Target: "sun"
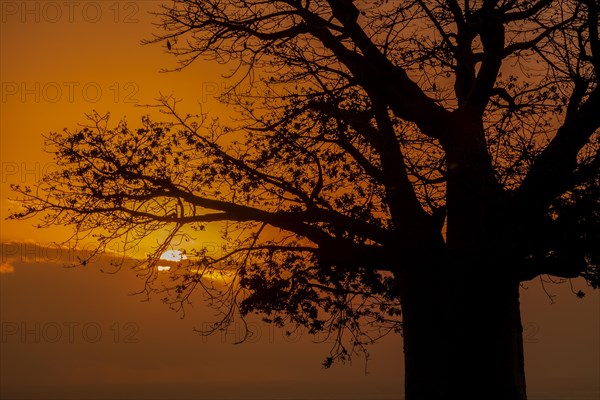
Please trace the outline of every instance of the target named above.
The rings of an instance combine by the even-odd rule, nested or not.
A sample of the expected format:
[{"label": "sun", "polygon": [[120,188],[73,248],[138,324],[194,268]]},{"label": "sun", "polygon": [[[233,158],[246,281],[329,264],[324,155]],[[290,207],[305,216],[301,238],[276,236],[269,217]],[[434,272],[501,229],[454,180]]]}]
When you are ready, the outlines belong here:
[{"label": "sun", "polygon": [[160,255],[160,260],[167,262],[165,263],[160,263],[164,265],[157,265],[158,272],[169,272],[171,269],[171,265],[168,264],[174,264],[182,261],[188,259],[185,253],[179,250],[168,250]]},{"label": "sun", "polygon": [[187,257],[185,253],[179,250],[168,250],[163,253],[160,257],[161,260],[179,262],[187,259]]}]

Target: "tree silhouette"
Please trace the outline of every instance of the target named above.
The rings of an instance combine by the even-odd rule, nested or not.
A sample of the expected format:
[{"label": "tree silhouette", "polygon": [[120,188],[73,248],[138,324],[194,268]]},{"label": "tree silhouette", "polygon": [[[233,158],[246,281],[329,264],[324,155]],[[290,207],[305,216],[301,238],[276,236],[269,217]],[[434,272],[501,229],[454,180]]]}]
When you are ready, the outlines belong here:
[{"label": "tree silhouette", "polygon": [[[148,290],[163,293],[167,302],[181,306],[198,293],[223,313],[213,328],[223,328],[237,316],[255,312],[287,330],[299,326],[337,339],[325,364],[365,351],[365,346],[391,330],[403,333],[407,399],[526,399],[519,300],[519,283],[547,274],[564,278],[584,277],[597,289],[599,282],[598,227],[600,92],[598,85],[600,50],[597,0],[410,1],[294,0],[269,1],[177,0],[160,12],[162,33],[148,43],[165,43],[183,68],[201,58],[235,66],[228,77],[236,83],[221,98],[238,108],[242,120],[237,127],[224,127],[206,117],[178,112],[176,99],[163,97],[157,107],[169,117],[166,123],[145,118],[135,130],[123,122],[111,129],[107,116],[91,115],[88,126],[46,137],[60,167],[34,188],[16,187],[24,206],[11,216],[20,220],[41,213],[42,225],[71,224],[79,235],[96,234],[100,249],[114,239],[135,242],[160,229],[167,229],[170,235],[139,270],[147,276]],[[173,282],[157,284],[153,262],[174,239],[204,230],[207,223],[225,221],[225,253],[217,258],[200,249],[169,276]],[[206,279],[218,270],[231,276],[224,287]]]}]

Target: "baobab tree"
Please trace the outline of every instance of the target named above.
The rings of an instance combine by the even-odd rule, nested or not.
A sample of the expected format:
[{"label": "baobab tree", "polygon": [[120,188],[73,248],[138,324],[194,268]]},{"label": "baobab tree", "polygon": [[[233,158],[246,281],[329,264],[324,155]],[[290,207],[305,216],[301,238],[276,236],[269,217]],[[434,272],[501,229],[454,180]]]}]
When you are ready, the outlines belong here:
[{"label": "baobab tree", "polygon": [[[389,331],[401,332],[404,341],[406,399],[526,399],[519,283],[546,275],[567,278],[584,277],[595,289],[599,286],[598,221],[600,94],[598,87],[600,52],[597,0],[408,1],[296,0],[176,0],[159,12],[161,32],[147,43],[162,44],[179,59],[178,69],[207,58],[231,66],[232,89],[220,97],[236,107],[241,116],[235,126],[222,126],[202,114],[183,113],[174,98],[162,98],[156,106],[165,113],[166,122],[144,118],[139,129],[122,122],[113,128],[106,117],[91,114],[88,126],[46,137],[61,170],[48,174],[36,188],[16,187],[24,206],[11,217],[21,219],[41,215],[42,225],[71,224],[78,235],[96,234],[100,248],[117,238],[134,242],[161,228],[170,232],[155,257],[175,238],[194,234],[210,223],[225,223],[226,250],[218,257],[199,250],[171,276],[172,282],[157,284],[152,256],[139,270],[146,273],[149,292],[160,291],[169,303],[183,305],[196,292],[224,313],[214,329],[225,326],[235,317],[259,312],[271,323],[335,336],[335,344],[325,364],[349,357]],[[225,287],[212,286],[206,279],[217,268],[232,276]]]}]

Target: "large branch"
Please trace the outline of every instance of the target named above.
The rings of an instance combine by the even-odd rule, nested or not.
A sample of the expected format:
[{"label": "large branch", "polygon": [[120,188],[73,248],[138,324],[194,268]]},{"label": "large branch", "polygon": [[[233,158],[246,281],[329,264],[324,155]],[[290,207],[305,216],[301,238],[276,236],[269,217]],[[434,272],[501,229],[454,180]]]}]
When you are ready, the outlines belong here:
[{"label": "large branch", "polygon": [[308,27],[309,32],[321,41],[323,45],[335,54],[339,61],[343,63],[352,73],[354,78],[370,95],[374,94],[384,99],[397,116],[408,121],[415,122],[425,134],[438,138],[443,135],[443,128],[449,116],[448,112],[425,94],[417,84],[411,80],[405,70],[393,64],[371,40],[358,23],[356,7],[350,1],[338,2],[334,0],[328,0],[334,17],[342,23],[345,32],[360,51],[359,53],[349,49],[342,43],[341,39],[326,28],[325,20],[306,10],[299,12]]},{"label": "large branch", "polygon": [[580,259],[552,257],[549,257],[522,261],[518,267],[518,272],[520,281],[527,281],[535,278],[541,275],[550,275],[562,278],[576,278],[582,276],[587,267],[585,261],[582,256]]},{"label": "large branch", "polygon": [[499,16],[495,11],[482,8],[476,12],[474,16],[483,47],[483,56],[479,70],[476,77],[464,102],[461,107],[477,118],[481,118],[493,92],[495,83],[502,64],[505,36],[505,28]]},{"label": "large branch", "polygon": [[599,5],[597,0],[583,0],[582,2],[588,6],[588,13],[587,24],[589,32],[589,37],[591,53],[589,56],[594,67],[595,71],[596,80],[598,80],[600,73],[600,47],[599,24],[600,5]]},{"label": "large branch", "polygon": [[[411,237],[415,240],[436,240],[431,237],[436,234],[431,225],[431,218],[424,210],[417,197],[412,183],[409,178],[407,168],[393,124],[389,116],[387,107],[380,104],[376,105],[373,110],[366,110],[362,113],[348,111],[327,102],[319,102],[318,109],[327,115],[349,124],[375,151],[380,161],[381,168],[376,170],[375,178],[384,185],[393,222],[398,234],[407,238]],[[376,168],[363,157],[356,157],[360,165],[367,164],[364,168],[368,170]],[[373,126],[370,121],[374,116],[378,127]],[[340,140],[340,146],[347,147],[347,142],[345,146],[343,136]]]},{"label": "large branch", "polygon": [[[188,204],[208,210],[219,211],[219,213],[211,213],[199,215],[186,215],[182,212],[175,217],[168,215],[153,215],[154,220],[165,222],[176,222],[180,220],[184,223],[224,221],[255,221],[267,223],[273,226],[290,231],[316,242],[329,240],[333,237],[308,223],[325,223],[333,225],[339,229],[359,233],[378,243],[386,243],[389,239],[389,232],[385,229],[347,216],[331,210],[314,207],[303,211],[279,211],[271,212],[231,202],[203,197],[193,193],[167,179],[159,179],[141,174],[128,173],[127,178],[144,180],[161,189],[156,189],[156,196],[150,195],[143,196],[144,200],[161,197],[185,200]],[[121,194],[124,199],[139,199],[139,196],[129,196]],[[122,209],[118,211],[126,211]]]},{"label": "large branch", "polygon": [[515,206],[525,214],[536,218],[544,214],[552,201],[572,185],[577,162],[577,155],[590,138],[600,127],[600,88],[596,87],[576,113],[559,128],[554,138],[538,158],[516,193]]},{"label": "large branch", "polygon": [[378,144],[383,174],[391,215],[400,236],[407,240],[412,237],[416,241],[427,242],[436,240],[431,237],[435,234],[431,225],[431,217],[425,212],[418,199],[408,175],[405,161],[386,107],[375,105],[375,116],[381,138],[377,140]]},{"label": "large branch", "polygon": [[516,42],[506,46],[503,52],[503,59],[517,52],[525,50],[533,49],[537,45],[544,39],[550,37],[553,33],[562,29],[576,18],[575,14],[567,19],[559,23],[545,29],[540,33],[534,37],[529,40],[522,42]]},{"label": "large branch", "polygon": [[[35,202],[38,206],[22,214],[14,214],[12,218],[21,218],[45,212],[67,213],[78,216],[78,225],[89,216],[107,216],[111,219],[120,221],[120,225],[128,226],[133,225],[138,226],[155,223],[176,224],[181,227],[188,224],[225,221],[244,222],[260,222],[293,233],[314,243],[318,248],[311,248],[323,263],[340,265],[346,268],[371,268],[391,271],[398,267],[398,250],[404,251],[407,256],[415,252],[414,243],[397,243],[391,254],[388,247],[375,244],[361,244],[348,239],[333,236],[311,223],[322,222],[321,216],[306,212],[278,211],[272,212],[224,201],[200,197],[169,184],[168,192],[160,191],[159,198],[169,197],[183,200],[201,208],[219,211],[200,214],[187,213],[183,208],[178,212],[168,213],[166,209],[161,209],[164,213],[153,212],[158,210],[144,210],[143,204],[118,205],[104,204],[102,197],[93,202],[90,198],[78,206],[54,200],[50,197],[40,197],[20,187],[15,188],[26,200]],[[336,214],[335,219],[344,226],[369,231],[369,227],[365,225],[355,226],[357,221]],[[151,195],[138,196],[133,195],[131,199],[148,201],[157,200]],[[389,232],[383,237],[384,230],[380,229],[379,237],[385,243],[389,237]],[[307,250],[306,246],[298,249]]]}]

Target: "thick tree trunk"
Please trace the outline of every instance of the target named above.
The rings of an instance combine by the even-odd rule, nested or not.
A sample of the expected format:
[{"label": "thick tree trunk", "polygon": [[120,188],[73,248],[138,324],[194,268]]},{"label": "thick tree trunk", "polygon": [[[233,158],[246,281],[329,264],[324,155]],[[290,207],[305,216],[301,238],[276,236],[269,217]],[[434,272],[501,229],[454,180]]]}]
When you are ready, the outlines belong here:
[{"label": "thick tree trunk", "polygon": [[444,269],[456,271],[452,277],[421,266],[418,272],[410,272],[401,277],[401,294],[403,310],[403,331],[404,339],[406,400],[453,399],[526,400],[523,352],[522,331],[519,308],[519,286],[517,281],[503,280],[498,276],[475,275],[471,268],[455,267]]}]

